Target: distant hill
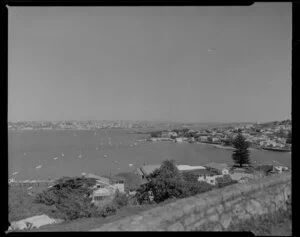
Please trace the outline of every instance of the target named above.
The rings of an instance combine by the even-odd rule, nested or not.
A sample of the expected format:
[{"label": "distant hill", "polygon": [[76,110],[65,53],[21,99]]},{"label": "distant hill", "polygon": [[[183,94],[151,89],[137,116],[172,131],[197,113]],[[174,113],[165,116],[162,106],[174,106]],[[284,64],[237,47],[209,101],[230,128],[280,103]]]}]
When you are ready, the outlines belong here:
[{"label": "distant hill", "polygon": [[291,126],[292,124],[290,123],[292,123],[290,119],[286,119],[288,120],[277,121],[273,121],[259,124],[266,127],[270,127],[269,126],[271,127],[273,126],[284,125]]}]

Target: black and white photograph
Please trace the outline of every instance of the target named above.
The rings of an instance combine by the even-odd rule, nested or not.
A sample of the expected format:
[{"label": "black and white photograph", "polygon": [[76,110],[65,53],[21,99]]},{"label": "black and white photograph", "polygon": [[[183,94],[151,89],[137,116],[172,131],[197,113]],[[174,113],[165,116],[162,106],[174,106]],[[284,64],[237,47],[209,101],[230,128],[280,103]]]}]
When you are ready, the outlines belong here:
[{"label": "black and white photograph", "polygon": [[47,232],[162,231],[249,232],[258,236],[292,236],[292,204],[291,200],[292,102],[292,2],[257,2],[248,6],[35,6],[8,6],[8,77],[7,81],[8,177],[8,232]]}]

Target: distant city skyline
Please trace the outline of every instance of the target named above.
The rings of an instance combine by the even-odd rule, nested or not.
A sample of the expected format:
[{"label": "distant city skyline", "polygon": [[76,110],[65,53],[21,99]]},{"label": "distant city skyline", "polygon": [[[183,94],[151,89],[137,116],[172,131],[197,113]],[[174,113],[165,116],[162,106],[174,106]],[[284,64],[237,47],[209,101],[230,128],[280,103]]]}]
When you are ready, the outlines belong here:
[{"label": "distant city skyline", "polygon": [[291,119],[291,62],[292,18],[291,3],[256,3],[246,7],[9,7],[8,64],[8,121],[62,121],[111,120],[189,123],[202,123],[217,122],[221,123],[262,122]]}]

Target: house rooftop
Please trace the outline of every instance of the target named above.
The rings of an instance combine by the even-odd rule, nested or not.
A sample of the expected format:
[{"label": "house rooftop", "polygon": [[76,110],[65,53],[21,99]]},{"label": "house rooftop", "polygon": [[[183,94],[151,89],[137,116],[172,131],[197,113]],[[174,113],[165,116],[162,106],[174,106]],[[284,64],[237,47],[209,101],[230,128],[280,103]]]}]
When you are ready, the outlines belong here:
[{"label": "house rooftop", "polygon": [[143,165],[140,170],[141,170],[144,175],[146,176],[150,175],[153,171],[159,168],[160,168],[161,165]]},{"label": "house rooftop", "polygon": [[181,172],[185,173],[189,173],[200,176],[205,175],[214,175],[214,172],[211,171],[206,169],[196,169],[194,170],[184,170]]},{"label": "house rooftop", "polygon": [[109,184],[109,179],[105,177],[98,176],[94,174],[90,173],[83,175],[85,178],[93,178],[97,180],[97,181],[101,181],[101,182]]},{"label": "house rooftop", "polygon": [[197,166],[183,165],[177,165],[177,167],[180,171],[191,170],[196,170],[201,169],[205,170],[206,168],[203,166]]},{"label": "house rooftop", "polygon": [[[160,168],[161,165],[145,165],[136,171],[140,172],[138,173],[142,172],[143,174],[143,175],[147,176],[153,172],[156,169]],[[178,170],[181,171],[199,170],[204,170],[207,169],[203,166],[198,166],[182,165],[177,165]]]},{"label": "house rooftop", "polygon": [[205,167],[213,168],[219,170],[226,169],[224,168],[228,169],[230,167],[225,163],[219,163],[211,162],[207,164],[206,163]]}]

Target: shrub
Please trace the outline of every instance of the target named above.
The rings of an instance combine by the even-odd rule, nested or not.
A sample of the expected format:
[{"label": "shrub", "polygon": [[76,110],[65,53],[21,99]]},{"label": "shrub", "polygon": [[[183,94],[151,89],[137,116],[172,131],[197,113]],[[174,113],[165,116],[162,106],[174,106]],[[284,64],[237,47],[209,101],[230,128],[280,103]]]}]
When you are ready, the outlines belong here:
[{"label": "shrub", "polygon": [[230,185],[237,183],[237,181],[236,180],[232,180],[231,176],[229,175],[223,175],[225,176],[216,178],[217,183],[217,187],[220,188]]},{"label": "shrub", "polygon": [[56,216],[63,219],[72,220],[79,218],[85,217],[89,217],[92,215],[92,211],[95,207],[91,202],[91,198],[89,197],[92,192],[93,191],[89,188],[97,182],[93,179],[87,178],[68,178],[64,177],[64,178],[58,180],[54,186],[36,195],[35,202],[44,204],[51,207],[51,212]]},{"label": "shrub", "polygon": [[167,160],[162,163],[161,167],[153,172],[149,177],[150,181],[139,188],[136,195],[137,200],[139,204],[146,203],[151,203],[151,197],[153,194],[153,202],[158,203],[163,202],[168,199],[178,198],[182,198],[197,194],[211,190],[213,186],[205,182],[198,182],[195,174],[191,172],[179,173],[174,161]]},{"label": "shrub", "polygon": [[128,206],[135,206],[139,204],[138,200],[137,200],[136,196],[129,196],[128,199]]},{"label": "shrub", "polygon": [[182,197],[186,197],[195,195],[212,190],[213,188],[214,187],[206,182],[200,181],[202,182],[195,181],[197,182],[186,182],[184,188],[184,196]]},{"label": "shrub", "polygon": [[271,165],[263,165],[256,167],[256,170],[262,172],[263,172],[263,174],[267,176],[268,175],[270,174],[273,169],[273,166]]},{"label": "shrub", "polygon": [[158,131],[150,133],[151,137],[154,138],[160,138],[162,136],[162,132]]},{"label": "shrub", "polygon": [[128,196],[124,193],[121,193],[118,189],[115,194],[114,198],[112,202],[118,209],[120,208],[128,205],[129,200]]},{"label": "shrub", "polygon": [[288,144],[292,144],[292,131],[290,130],[287,136],[286,143]]},{"label": "shrub", "polygon": [[193,172],[189,171],[184,172],[182,173],[183,177],[183,179],[187,182],[198,182],[198,175]]},{"label": "shrub", "polygon": [[114,204],[110,203],[112,204],[107,204],[104,206],[102,208],[100,212],[100,215],[103,217],[105,217],[116,214],[117,210],[117,208]]},{"label": "shrub", "polygon": [[153,194],[153,200],[157,203],[161,202],[167,199],[175,197],[180,197],[183,195],[184,187],[184,181],[174,161],[170,160],[164,161],[159,169],[157,169],[151,174],[149,176],[150,181],[140,187],[137,191],[137,198],[139,203],[151,202],[151,194]]}]

